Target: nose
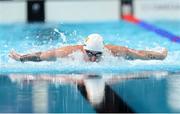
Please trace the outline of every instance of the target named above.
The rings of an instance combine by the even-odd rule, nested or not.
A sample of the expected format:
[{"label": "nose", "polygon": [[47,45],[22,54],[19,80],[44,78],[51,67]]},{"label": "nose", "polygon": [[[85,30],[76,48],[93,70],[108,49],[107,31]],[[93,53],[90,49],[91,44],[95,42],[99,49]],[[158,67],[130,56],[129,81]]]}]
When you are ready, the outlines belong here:
[{"label": "nose", "polygon": [[95,62],[97,58],[94,56],[93,55],[90,59],[90,61]]}]

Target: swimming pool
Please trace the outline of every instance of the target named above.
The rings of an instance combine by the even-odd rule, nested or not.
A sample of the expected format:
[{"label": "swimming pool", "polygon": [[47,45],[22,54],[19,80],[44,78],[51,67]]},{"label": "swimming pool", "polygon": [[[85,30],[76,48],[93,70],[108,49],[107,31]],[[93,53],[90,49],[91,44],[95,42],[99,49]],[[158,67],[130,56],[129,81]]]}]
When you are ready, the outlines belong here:
[{"label": "swimming pool", "polygon": [[[95,82],[99,83],[103,80],[101,87],[108,91],[105,96],[109,99],[108,103],[115,107],[121,106],[122,107],[121,111],[129,110],[129,112],[180,112],[180,107],[178,107],[178,102],[180,105],[178,98],[180,88],[178,86],[179,82],[178,79],[180,68],[180,44],[176,42],[173,42],[141,27],[124,21],[111,21],[107,22],[77,23],[50,23],[42,24],[38,23],[30,24],[17,23],[13,24],[1,24],[0,27],[0,73],[0,92],[5,91],[0,96],[3,100],[0,104],[0,112],[107,112],[107,104],[99,106],[93,105],[90,98],[87,98],[83,88],[87,88],[71,81],[70,82],[60,83],[66,77],[77,77],[73,80],[79,80],[78,77],[87,77],[87,75],[95,75]],[[169,51],[167,58],[163,61],[155,60],[146,61],[140,60],[128,61],[121,58],[117,58],[110,56],[104,57],[103,61],[99,63],[86,63],[81,61],[81,56],[78,52],[73,54],[77,60],[61,59],[55,62],[44,62],[36,63],[30,62],[22,63],[14,61],[8,57],[8,52],[13,49],[21,53],[28,53],[55,48],[67,45],[82,44],[85,37],[91,33],[99,33],[104,37],[105,43],[126,46],[130,48],[152,50],[158,50],[165,46]],[[177,26],[180,22],[163,21],[158,22],[151,22],[152,24],[168,31],[179,36],[180,34],[178,30],[180,26]],[[120,112],[120,108],[113,108],[108,111]],[[120,79],[115,83],[110,83],[115,81],[114,77]],[[112,95],[116,99],[117,103],[111,99]],[[43,77],[47,76],[46,79],[36,77]],[[52,78],[53,77],[61,77],[60,79]],[[37,96],[42,95],[42,100]],[[100,77],[101,81],[97,81]],[[123,77],[129,77],[127,79]],[[84,78],[82,78],[85,84]]]}]

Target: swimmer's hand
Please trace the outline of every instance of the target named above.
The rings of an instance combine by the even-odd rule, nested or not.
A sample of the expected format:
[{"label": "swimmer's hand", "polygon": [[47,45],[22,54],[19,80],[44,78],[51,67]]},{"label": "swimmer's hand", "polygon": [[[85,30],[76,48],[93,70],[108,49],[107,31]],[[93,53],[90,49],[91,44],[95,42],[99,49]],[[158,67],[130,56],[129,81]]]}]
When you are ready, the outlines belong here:
[{"label": "swimmer's hand", "polygon": [[168,49],[164,48],[159,51],[147,51],[146,54],[146,58],[150,60],[154,59],[157,60],[164,60],[167,56],[168,51],[166,50]]},{"label": "swimmer's hand", "polygon": [[167,57],[167,54],[168,52],[166,48],[161,49],[160,51],[154,52],[151,51],[147,53],[147,57],[150,59],[163,60]]},{"label": "swimmer's hand", "polygon": [[163,48],[161,53],[162,57],[162,59],[164,59],[168,56],[167,55],[168,52],[166,48]]},{"label": "swimmer's hand", "polygon": [[20,61],[21,55],[16,52],[13,50],[14,51],[10,51],[9,56],[10,57],[15,60],[18,61]]}]

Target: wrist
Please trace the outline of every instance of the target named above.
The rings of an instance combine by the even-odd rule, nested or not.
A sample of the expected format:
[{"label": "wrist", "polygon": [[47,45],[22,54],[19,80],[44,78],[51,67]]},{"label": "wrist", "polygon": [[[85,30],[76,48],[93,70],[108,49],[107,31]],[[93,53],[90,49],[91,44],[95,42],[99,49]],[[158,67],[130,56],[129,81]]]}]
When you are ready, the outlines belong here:
[{"label": "wrist", "polygon": [[19,61],[24,62],[24,60],[25,60],[23,56],[20,56]]}]

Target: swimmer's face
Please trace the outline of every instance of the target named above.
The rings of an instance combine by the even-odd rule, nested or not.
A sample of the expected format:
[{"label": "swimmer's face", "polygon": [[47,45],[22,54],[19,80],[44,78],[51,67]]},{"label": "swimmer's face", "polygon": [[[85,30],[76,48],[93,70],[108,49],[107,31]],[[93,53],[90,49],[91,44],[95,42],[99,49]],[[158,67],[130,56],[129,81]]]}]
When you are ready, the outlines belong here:
[{"label": "swimmer's face", "polygon": [[99,62],[102,56],[102,52],[92,51],[88,50],[85,50],[86,53],[88,57],[91,62]]}]

